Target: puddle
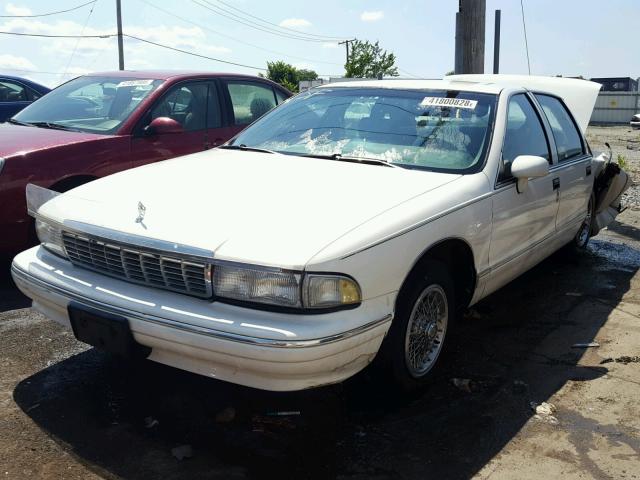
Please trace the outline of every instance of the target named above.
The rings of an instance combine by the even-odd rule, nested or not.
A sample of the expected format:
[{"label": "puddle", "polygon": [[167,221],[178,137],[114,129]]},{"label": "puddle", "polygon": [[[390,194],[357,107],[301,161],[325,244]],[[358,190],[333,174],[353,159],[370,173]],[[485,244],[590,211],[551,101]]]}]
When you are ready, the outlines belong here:
[{"label": "puddle", "polygon": [[606,261],[608,265],[599,267],[598,270],[619,270],[631,273],[635,272],[640,266],[640,251],[627,245],[613,242],[595,239],[591,239],[588,245],[587,250],[594,256]]}]

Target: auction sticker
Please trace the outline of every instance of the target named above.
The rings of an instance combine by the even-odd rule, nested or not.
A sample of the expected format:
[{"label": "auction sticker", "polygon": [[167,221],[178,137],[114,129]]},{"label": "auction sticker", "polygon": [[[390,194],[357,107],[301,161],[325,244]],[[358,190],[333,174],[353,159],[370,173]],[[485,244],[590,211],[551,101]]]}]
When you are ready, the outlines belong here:
[{"label": "auction sticker", "polygon": [[147,86],[152,84],[153,80],[149,79],[145,79],[143,80],[132,80],[124,81],[120,82],[117,86],[118,88],[123,87],[132,87],[143,86]]},{"label": "auction sticker", "polygon": [[425,97],[420,104],[422,106],[427,106],[448,107],[474,110],[476,108],[478,101],[474,100],[452,98],[440,97]]}]

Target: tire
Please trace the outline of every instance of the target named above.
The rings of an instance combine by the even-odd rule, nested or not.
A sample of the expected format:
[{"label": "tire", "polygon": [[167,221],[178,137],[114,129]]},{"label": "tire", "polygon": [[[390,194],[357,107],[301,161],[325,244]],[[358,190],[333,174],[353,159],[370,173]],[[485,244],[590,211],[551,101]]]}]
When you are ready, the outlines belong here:
[{"label": "tire", "polygon": [[[411,393],[425,386],[433,376],[433,372],[444,350],[447,333],[451,331],[452,322],[455,317],[454,284],[446,265],[440,262],[431,260],[424,263],[419,274],[412,275],[403,287],[396,303],[396,313],[389,333],[383,344],[381,353],[382,367],[391,381],[405,393]],[[427,307],[426,314],[437,312],[437,318],[421,316],[419,311]],[[430,351],[424,352],[426,342],[426,346]],[[437,305],[437,310],[432,309]]]},{"label": "tire", "polygon": [[593,223],[595,220],[595,204],[596,200],[593,192],[589,199],[587,214],[584,220],[574,238],[571,244],[576,251],[581,251],[587,248],[593,227]]}]

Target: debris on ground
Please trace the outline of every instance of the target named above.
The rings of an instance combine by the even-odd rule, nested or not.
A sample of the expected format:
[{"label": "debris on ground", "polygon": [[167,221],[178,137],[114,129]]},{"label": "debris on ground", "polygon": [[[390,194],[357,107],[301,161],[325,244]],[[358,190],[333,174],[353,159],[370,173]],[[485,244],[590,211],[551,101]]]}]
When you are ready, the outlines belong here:
[{"label": "debris on ground", "polygon": [[612,362],[621,363],[626,365],[630,363],[640,363],[640,356],[620,356],[622,357],[612,358],[608,358],[604,359],[599,363],[601,364],[612,363]]},{"label": "debris on ground", "polygon": [[181,461],[186,458],[193,458],[193,450],[191,445],[185,444],[186,445],[181,445],[177,447],[172,448],[171,452],[174,457]]},{"label": "debris on ground", "polygon": [[269,412],[265,415],[270,416],[293,416],[300,415],[301,411],[275,411],[273,412]]},{"label": "debris on ground", "polygon": [[583,294],[578,292],[566,292],[565,295],[568,296],[579,297],[583,296]]},{"label": "debris on ground", "polygon": [[537,420],[543,421],[552,425],[558,424],[558,419],[553,415],[556,411],[556,407],[552,404],[547,402],[543,402],[539,404],[535,402],[531,402],[530,405],[532,409],[535,413],[534,418]]},{"label": "debris on ground", "polygon": [[228,423],[234,420],[236,415],[236,410],[232,407],[227,407],[222,410],[216,414],[215,419],[215,423]]},{"label": "debris on ground", "polygon": [[471,387],[471,379],[456,378],[452,378],[451,381],[454,386],[460,390],[470,393],[472,392]]},{"label": "debris on ground", "polygon": [[150,429],[155,427],[159,425],[159,421],[150,416],[144,418],[144,424],[145,428]]},{"label": "debris on ground", "polygon": [[600,347],[600,345],[598,342],[592,341],[594,342],[582,343],[576,343],[572,345],[572,348],[583,348]]}]

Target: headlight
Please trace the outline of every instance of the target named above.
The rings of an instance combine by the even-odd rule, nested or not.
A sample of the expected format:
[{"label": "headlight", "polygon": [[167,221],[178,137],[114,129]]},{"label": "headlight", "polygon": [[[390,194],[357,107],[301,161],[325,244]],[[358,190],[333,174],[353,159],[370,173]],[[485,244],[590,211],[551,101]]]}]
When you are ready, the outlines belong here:
[{"label": "headlight", "polygon": [[353,306],[361,303],[361,295],[359,285],[352,279],[343,275],[317,274],[306,274],[259,267],[216,264],[213,268],[213,287],[214,295],[219,298],[291,308],[319,309],[330,309]]},{"label": "headlight", "polygon": [[348,277],[335,275],[320,275],[310,274],[305,277],[303,293],[304,303],[307,308],[332,308],[357,304],[361,303],[361,295],[359,286],[355,281]]},{"label": "headlight", "polygon": [[301,274],[248,267],[241,267],[222,265],[214,265],[213,288],[215,296],[243,301],[254,302],[291,307],[301,307],[300,292],[300,286]]},{"label": "headlight", "polygon": [[43,246],[52,252],[66,258],[66,254],[64,249],[61,230],[55,224],[49,223],[43,220],[36,218],[35,223],[35,228],[37,236]]}]

